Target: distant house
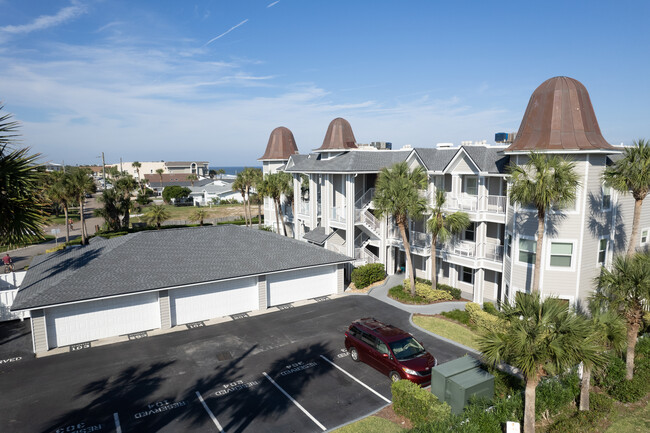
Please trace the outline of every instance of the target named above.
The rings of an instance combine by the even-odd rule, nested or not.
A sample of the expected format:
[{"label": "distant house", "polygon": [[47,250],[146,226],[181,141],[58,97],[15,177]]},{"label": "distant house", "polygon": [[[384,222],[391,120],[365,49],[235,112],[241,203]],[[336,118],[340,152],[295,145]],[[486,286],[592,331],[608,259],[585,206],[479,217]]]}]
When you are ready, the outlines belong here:
[{"label": "distant house", "polygon": [[44,164],[45,170],[46,171],[48,172],[63,171],[63,166],[64,165],[55,163],[49,162],[48,162]]},{"label": "distant house", "polygon": [[225,200],[231,200],[233,199],[241,203],[244,201],[243,197],[239,191],[233,191],[232,186],[232,180],[227,180],[217,180],[207,184],[199,186],[196,186],[196,181],[194,187],[190,187],[191,192],[190,196],[193,200],[195,205],[204,206],[213,203],[213,198],[218,201]]},{"label": "distant house", "polygon": [[[191,174],[187,173],[163,173],[161,181],[161,175],[155,174],[144,174],[144,178],[147,180],[149,188],[155,191],[159,195],[161,195],[164,188],[172,185],[192,188],[192,182],[186,178]],[[200,187],[215,182],[211,179],[207,178],[194,181],[194,187]]]},{"label": "distant house", "polygon": [[209,161],[156,161],[151,162],[143,161],[139,161],[141,166],[137,168],[133,166],[133,162],[122,162],[122,163],[106,165],[106,167],[116,167],[122,171],[124,171],[139,180],[138,175],[145,178],[147,174],[157,176],[156,171],[162,169],[164,174],[184,175],[195,174],[200,178],[209,176]]},{"label": "distant house", "polygon": [[35,257],[13,302],[11,312],[31,312],[33,347],[37,355],[56,347],[90,342],[98,339],[176,326],[288,304],[296,301],[342,293],[344,288],[343,271],[352,258],[293,239],[268,232],[230,225],[223,226],[144,231],[110,239],[93,238],[88,245],[59,251]]}]

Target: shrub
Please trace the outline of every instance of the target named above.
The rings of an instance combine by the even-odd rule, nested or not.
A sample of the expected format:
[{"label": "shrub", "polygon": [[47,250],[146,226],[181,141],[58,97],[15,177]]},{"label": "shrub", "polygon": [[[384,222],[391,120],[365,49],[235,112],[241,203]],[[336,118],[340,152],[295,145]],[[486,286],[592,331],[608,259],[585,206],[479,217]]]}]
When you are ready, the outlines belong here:
[{"label": "shrub", "polygon": [[644,397],[647,394],[649,386],[648,382],[644,380],[641,376],[635,374],[632,380],[623,380],[610,389],[609,394],[620,402],[628,403],[637,401]]},{"label": "shrub", "polygon": [[498,317],[481,310],[481,307],[477,304],[469,301],[465,306],[465,310],[469,313],[470,319],[470,323],[476,326],[477,329],[481,331],[494,332],[504,332],[507,328],[507,323]]},{"label": "shrub", "polygon": [[559,378],[548,378],[544,380],[537,386],[536,393],[536,412],[537,418],[543,415],[546,417],[555,415],[574,401],[579,394],[580,390],[580,381],[576,372],[564,375]]},{"label": "shrub", "polygon": [[456,321],[465,325],[470,325],[470,316],[468,312],[464,310],[456,309],[448,312],[444,312],[440,313],[445,317]]},{"label": "shrub", "polygon": [[426,304],[430,302],[427,299],[419,296],[412,297],[409,291],[405,291],[404,287],[402,285],[398,285],[391,288],[388,293],[389,297],[396,300],[400,302],[414,304]]},{"label": "shrub", "polygon": [[[444,300],[451,300],[453,299],[450,293],[443,290],[436,290],[432,289],[430,283],[429,285],[420,282],[416,282],[416,295],[426,299],[430,302],[434,302]],[[404,284],[405,290],[410,290],[410,281],[405,279]]]},{"label": "shrub", "polygon": [[423,389],[418,385],[406,380],[401,380],[392,384],[391,389],[393,400],[393,408],[396,413],[406,417],[415,425],[420,425],[427,422],[448,418],[451,412],[450,406],[446,403],[440,402],[434,394],[427,390]]},{"label": "shrub", "polygon": [[356,268],[352,271],[351,278],[357,289],[362,289],[376,282],[383,280],[385,277],[385,272],[384,265],[380,263],[372,263]]},{"label": "shrub", "polygon": [[445,284],[437,284],[437,289],[442,290],[449,292],[455,300],[461,299],[461,290],[457,288],[455,288]]},{"label": "shrub", "polygon": [[594,384],[603,388],[608,392],[619,383],[625,381],[626,369],[625,362],[618,356],[612,353],[611,352],[605,368],[601,371],[594,375]]},{"label": "shrub", "polygon": [[171,203],[172,199],[178,200],[177,201],[190,195],[191,191],[189,188],[176,185],[172,185],[164,188],[162,196],[163,196],[163,200],[167,203]]},{"label": "shrub", "polygon": [[496,316],[501,317],[500,313],[492,302],[485,302],[483,306],[483,311],[493,315]]}]

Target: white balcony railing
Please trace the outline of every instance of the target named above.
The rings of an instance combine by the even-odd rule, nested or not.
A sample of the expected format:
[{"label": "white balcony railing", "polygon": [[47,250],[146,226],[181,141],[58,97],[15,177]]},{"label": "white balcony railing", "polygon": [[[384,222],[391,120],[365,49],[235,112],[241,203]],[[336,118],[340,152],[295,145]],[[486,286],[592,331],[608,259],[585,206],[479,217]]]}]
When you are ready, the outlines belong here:
[{"label": "white balcony railing", "polygon": [[309,201],[300,201],[298,209],[298,213],[302,215],[309,215]]},{"label": "white balcony railing", "polygon": [[354,243],[355,247],[358,248],[364,247],[365,242],[369,240],[370,238],[366,233],[362,232],[355,238]]},{"label": "white balcony railing", "polygon": [[355,248],[355,259],[359,260],[363,260],[367,263],[377,263],[379,262],[379,258],[374,254],[365,248]]},{"label": "white balcony railing", "polygon": [[355,221],[363,224],[370,228],[375,234],[379,235],[380,231],[380,223],[378,219],[370,212],[366,209],[355,209]]},{"label": "white balcony railing", "polygon": [[463,257],[476,257],[476,242],[461,241],[454,244],[449,245],[446,249],[448,253]]},{"label": "white balcony railing", "polygon": [[479,211],[486,211],[500,214],[504,214],[506,209],[507,203],[506,196],[502,196],[490,195],[486,196],[480,200],[478,196],[472,195],[466,193],[462,193],[458,195],[453,195],[449,194],[446,198],[446,200],[444,208],[450,210],[459,210],[472,212]]},{"label": "white balcony railing", "polygon": [[355,208],[358,209],[362,209],[371,202],[374,196],[375,190],[374,188],[370,188],[357,199],[355,203]]},{"label": "white balcony railing", "polygon": [[331,212],[330,217],[331,221],[341,222],[345,222],[346,220],[346,208],[344,207],[341,208],[337,207],[333,207],[332,209],[331,207]]},{"label": "white balcony railing", "polygon": [[424,248],[430,248],[431,244],[431,236],[426,233],[414,231],[410,231],[410,241],[412,245],[417,247]]},{"label": "white balcony railing", "polygon": [[506,202],[507,196],[503,196],[487,195],[487,211],[495,213],[505,213],[507,203]]},{"label": "white balcony railing", "polygon": [[503,260],[504,247],[501,245],[490,243],[484,243],[482,246],[483,251],[482,256],[486,259],[499,262]]}]

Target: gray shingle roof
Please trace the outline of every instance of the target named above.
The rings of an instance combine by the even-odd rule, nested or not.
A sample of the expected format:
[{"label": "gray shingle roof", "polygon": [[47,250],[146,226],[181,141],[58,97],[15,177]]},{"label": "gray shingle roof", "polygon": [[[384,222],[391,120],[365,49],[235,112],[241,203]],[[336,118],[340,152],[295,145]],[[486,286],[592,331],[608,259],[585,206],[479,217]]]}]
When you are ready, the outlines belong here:
[{"label": "gray shingle roof", "polygon": [[328,238],[333,234],[333,232],[328,234],[325,227],[320,226],[304,234],[303,238],[306,240],[319,245],[323,245]]},{"label": "gray shingle roof", "polygon": [[391,151],[385,150],[378,151],[350,151],[330,159],[324,160],[319,159],[320,154],[298,155],[292,155],[285,171],[292,173],[317,172],[378,172],[385,167],[389,167],[395,163],[405,161],[411,150],[405,150]]},{"label": "gray shingle roof", "polygon": [[476,164],[481,172],[494,173],[504,173],[509,157],[502,154],[503,148],[495,148],[480,146],[462,146],[459,148],[445,148],[441,149],[431,148],[416,148],[415,152],[423,162],[429,171],[443,171],[451,161],[462,148]]},{"label": "gray shingle roof", "polygon": [[96,239],[86,246],[67,249],[35,257],[12,306],[13,310],[30,309],[44,306],[173,287],[181,285],[248,276],[320,265],[349,262],[351,258],[304,242],[280,236],[274,233],[230,225],[225,226],[172,229],[157,231],[144,231],[106,240]]}]

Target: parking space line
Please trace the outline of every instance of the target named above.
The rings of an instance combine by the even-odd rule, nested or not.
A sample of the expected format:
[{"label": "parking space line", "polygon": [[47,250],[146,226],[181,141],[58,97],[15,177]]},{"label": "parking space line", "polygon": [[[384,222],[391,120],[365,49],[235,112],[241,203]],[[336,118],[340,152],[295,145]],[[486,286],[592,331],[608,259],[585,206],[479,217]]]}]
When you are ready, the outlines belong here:
[{"label": "parking space line", "polygon": [[220,424],[213,413],[212,412],[208,407],[201,395],[198,391],[195,391],[196,394],[204,408],[208,413],[210,417],[214,423],[221,433],[224,433],[224,431]]},{"label": "parking space line", "polygon": [[373,393],[388,403],[392,403],[391,400],[390,400],[386,398],[370,387],[356,378],[346,371],[322,355],[320,355],[320,357],[339,370]]},{"label": "parking space line", "polygon": [[122,433],[119,417],[117,412],[115,413],[114,414],[114,420],[116,429],[116,433]]},{"label": "parking space line", "polygon": [[328,430],[294,399],[282,388],[265,372],[263,372],[263,375],[279,390],[289,399],[306,415],[318,426],[324,431]]}]

